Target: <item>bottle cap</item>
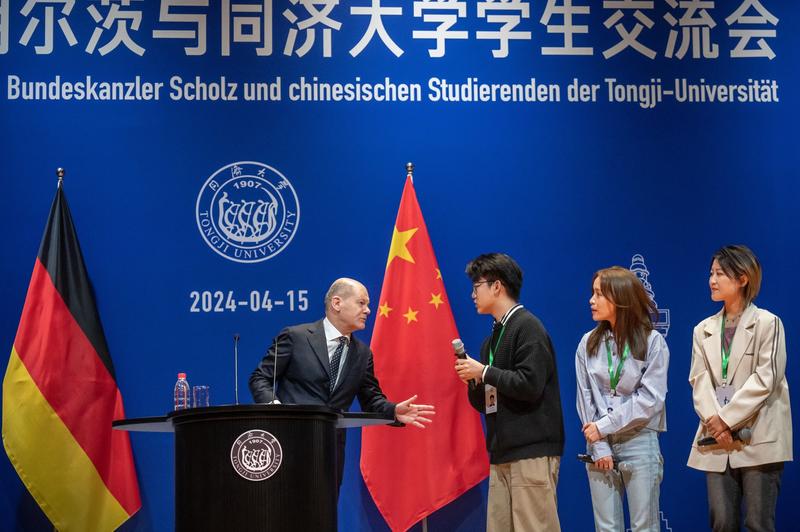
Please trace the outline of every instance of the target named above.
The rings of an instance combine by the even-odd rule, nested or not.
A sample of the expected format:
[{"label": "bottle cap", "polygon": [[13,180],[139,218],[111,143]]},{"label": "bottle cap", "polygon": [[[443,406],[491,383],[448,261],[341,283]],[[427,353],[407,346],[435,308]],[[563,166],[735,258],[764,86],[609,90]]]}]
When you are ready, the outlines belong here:
[{"label": "bottle cap", "polygon": [[186,377],[186,373],[180,372],[182,373],[178,373],[178,378],[181,379],[185,379]]}]

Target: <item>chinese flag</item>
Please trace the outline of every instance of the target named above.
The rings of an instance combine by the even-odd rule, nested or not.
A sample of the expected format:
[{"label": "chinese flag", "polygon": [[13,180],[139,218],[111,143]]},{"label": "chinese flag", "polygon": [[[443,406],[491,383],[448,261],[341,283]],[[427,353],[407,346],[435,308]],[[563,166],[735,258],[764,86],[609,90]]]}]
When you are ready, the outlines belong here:
[{"label": "chinese flag", "polygon": [[33,272],[3,383],[2,396],[2,440],[9,458],[26,487],[58,531],[111,531],[117,528],[140,508],[141,503],[128,433],[111,429],[112,420],[124,418],[123,404],[70,213],[63,191],[59,185],[50,213]]},{"label": "chinese flag", "polygon": [[426,429],[379,427],[364,428],[362,433],[361,470],[366,484],[378,508],[392,530],[404,530],[457,498],[487,476],[489,467],[479,415],[468,403],[465,386],[455,374],[452,340],[459,337],[436,258],[409,173],[406,181],[393,233],[371,344],[375,357],[375,372],[385,393],[395,400],[403,400],[415,394],[419,395],[418,402],[436,406],[436,417]]}]

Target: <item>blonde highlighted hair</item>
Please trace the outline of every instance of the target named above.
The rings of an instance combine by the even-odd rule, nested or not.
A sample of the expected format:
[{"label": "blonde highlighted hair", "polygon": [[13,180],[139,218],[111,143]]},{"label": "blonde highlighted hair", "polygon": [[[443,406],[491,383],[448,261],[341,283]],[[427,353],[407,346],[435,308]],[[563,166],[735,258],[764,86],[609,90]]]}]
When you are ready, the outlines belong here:
[{"label": "blonde highlighted hair", "polygon": [[740,280],[742,276],[746,277],[747,281],[746,285],[742,287],[742,295],[745,303],[745,307],[751,303],[757,296],[760,290],[762,278],[762,268],[755,254],[746,245],[727,245],[716,251],[712,257],[711,264],[716,260],[727,277],[734,280]]}]

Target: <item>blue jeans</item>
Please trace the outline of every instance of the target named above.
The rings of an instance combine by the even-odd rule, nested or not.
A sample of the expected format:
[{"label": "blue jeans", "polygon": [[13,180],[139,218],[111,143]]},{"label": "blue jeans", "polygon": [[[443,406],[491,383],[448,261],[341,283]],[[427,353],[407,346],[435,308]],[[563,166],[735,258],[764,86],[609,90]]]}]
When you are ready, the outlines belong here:
[{"label": "blue jeans", "polygon": [[631,531],[660,531],[659,501],[660,485],[663,475],[663,459],[660,451],[657,432],[646,428],[617,435],[610,435],[608,439],[614,457],[623,471],[601,471],[587,464],[587,469],[594,513],[596,532],[625,532],[625,521],[623,507],[623,497],[627,492]]}]

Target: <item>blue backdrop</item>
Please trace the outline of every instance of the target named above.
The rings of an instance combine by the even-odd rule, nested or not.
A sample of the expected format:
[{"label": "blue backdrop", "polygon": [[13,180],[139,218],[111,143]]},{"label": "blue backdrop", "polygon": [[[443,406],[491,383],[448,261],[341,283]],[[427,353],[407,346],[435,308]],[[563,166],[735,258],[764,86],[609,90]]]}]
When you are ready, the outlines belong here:
[{"label": "blue backdrop", "polygon": [[[172,1],[0,1],[1,157],[0,225],[2,233],[0,344],[10,351],[56,180],[55,167],[66,167],[66,187],[129,418],[163,414],[169,409],[176,372],[186,371],[192,384],[210,384],[213,404],[233,403],[232,335],[241,334],[239,378],[242,387],[273,336],[283,325],[319,319],[325,289],[336,276],[360,278],[377,300],[408,159],[416,163],[415,184],[462,338],[473,353],[490,329],[489,319],[475,315],[463,266],[478,253],[498,250],[514,255],[526,272],[522,300],[549,328],[558,354],[567,441],[559,486],[563,530],[590,530],[593,522],[585,470],[573,457],[584,448],[575,408],[574,351],[582,334],[593,326],[588,307],[592,272],[615,263],[629,268],[639,254],[660,310],[672,355],[667,399],[668,431],[660,438],[666,466],[661,499],[665,529],[693,530],[707,523],[704,475],[685,466],[696,423],[688,382],[692,326],[718,309],[709,299],[707,276],[710,253],[724,243],[747,243],[763,261],[765,280],[757,303],[784,318],[789,356],[787,378],[793,386],[800,376],[793,357],[798,339],[798,224],[794,210],[798,195],[796,130],[800,6],[775,0],[721,2],[631,1],[421,1],[198,0],[185,7]],[[173,518],[172,436],[134,433],[132,440],[144,507],[125,529],[170,530]],[[341,530],[385,530],[358,471],[359,437],[352,432],[338,518]],[[4,454],[0,458],[0,529],[48,529]],[[258,241],[269,219],[241,207],[246,222],[226,226],[210,177],[221,185],[239,174],[255,184],[227,183],[230,202],[255,206],[265,190],[282,199],[274,222],[280,226],[278,241]],[[430,518],[430,530],[482,530],[485,522],[485,483]],[[779,530],[800,518],[791,496],[800,488],[797,467],[791,464],[785,470],[778,508]],[[212,239],[234,226],[252,230],[253,245],[230,260]],[[315,80],[324,94],[313,99],[301,85]],[[360,337],[368,342],[372,323]],[[442,92],[442,79],[455,91]]]}]

